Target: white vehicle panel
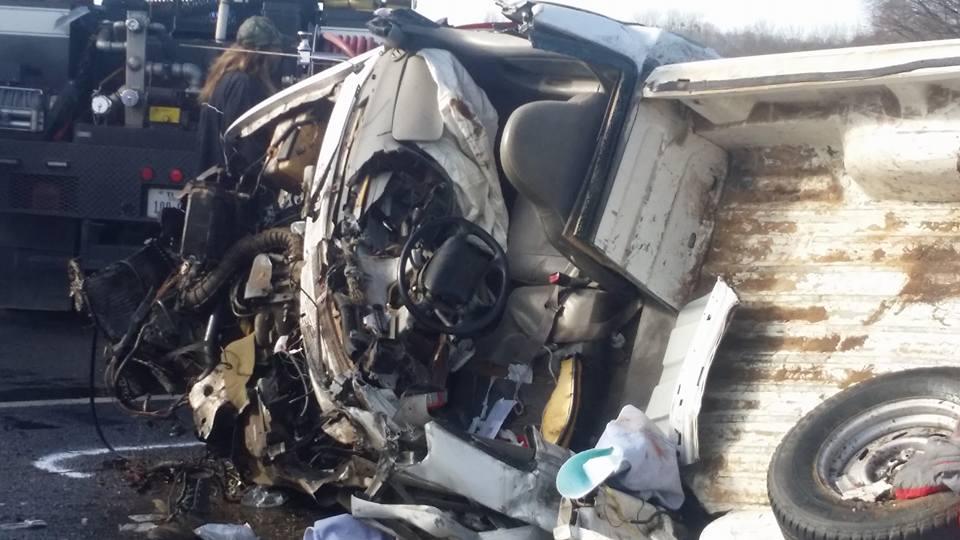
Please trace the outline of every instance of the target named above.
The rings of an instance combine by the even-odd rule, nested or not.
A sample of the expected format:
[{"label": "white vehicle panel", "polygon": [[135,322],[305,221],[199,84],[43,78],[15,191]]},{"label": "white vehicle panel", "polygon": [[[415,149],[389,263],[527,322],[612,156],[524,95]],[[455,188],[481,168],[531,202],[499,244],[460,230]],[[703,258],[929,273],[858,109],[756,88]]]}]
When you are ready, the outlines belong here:
[{"label": "white vehicle panel", "polygon": [[716,207],[726,173],[727,156],[725,151],[693,132],[682,109],[675,104],[641,101],[634,106],[632,121],[628,123],[620,161],[613,178],[611,190],[594,238],[595,245],[607,257],[622,268],[650,294],[676,311],[689,300],[697,281],[700,266],[710,241]]}]

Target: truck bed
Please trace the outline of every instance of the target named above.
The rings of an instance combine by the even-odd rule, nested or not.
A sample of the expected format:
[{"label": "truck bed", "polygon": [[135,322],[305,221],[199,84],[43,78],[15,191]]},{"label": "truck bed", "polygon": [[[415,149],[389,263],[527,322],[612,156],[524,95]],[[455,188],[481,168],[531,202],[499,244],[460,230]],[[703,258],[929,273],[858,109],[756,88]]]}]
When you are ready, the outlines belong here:
[{"label": "truck bed", "polygon": [[710,512],[767,505],[766,476],[768,463],[781,438],[807,412],[838,391],[883,372],[956,362],[954,352],[960,349],[960,284],[955,276],[960,268],[960,209],[956,203],[919,203],[871,199],[844,173],[840,160],[830,148],[779,147],[734,152],[709,253],[701,276],[706,283],[721,275],[735,287],[743,301],[712,368],[700,421],[702,462],[686,474],[695,492]]}]

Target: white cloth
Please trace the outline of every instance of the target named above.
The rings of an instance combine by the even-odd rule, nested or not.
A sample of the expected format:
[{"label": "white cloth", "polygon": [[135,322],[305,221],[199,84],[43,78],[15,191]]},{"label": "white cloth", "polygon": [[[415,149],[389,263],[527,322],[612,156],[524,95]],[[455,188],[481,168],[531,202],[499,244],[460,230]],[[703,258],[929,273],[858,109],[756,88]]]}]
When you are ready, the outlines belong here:
[{"label": "white cloth", "polygon": [[378,530],[348,514],[343,514],[319,520],[305,530],[303,540],[391,540],[390,536]]},{"label": "white cloth", "polygon": [[445,129],[443,136],[437,141],[416,143],[426,152],[449,174],[455,185],[457,199],[465,218],[483,227],[506,249],[508,215],[501,190],[494,149],[495,139],[498,128],[498,114],[484,92],[474,81],[462,64],[448,51],[436,49],[423,49],[418,53],[425,61],[431,75],[438,87],[438,102]]},{"label": "white cloth", "polygon": [[622,454],[622,461],[615,470],[623,471],[608,479],[608,483],[612,486],[634,494],[644,499],[657,498],[664,507],[676,510],[682,505],[684,498],[679,471],[676,446],[642,411],[631,405],[626,405],[616,419],[608,423],[595,448],[616,448],[614,455]]}]

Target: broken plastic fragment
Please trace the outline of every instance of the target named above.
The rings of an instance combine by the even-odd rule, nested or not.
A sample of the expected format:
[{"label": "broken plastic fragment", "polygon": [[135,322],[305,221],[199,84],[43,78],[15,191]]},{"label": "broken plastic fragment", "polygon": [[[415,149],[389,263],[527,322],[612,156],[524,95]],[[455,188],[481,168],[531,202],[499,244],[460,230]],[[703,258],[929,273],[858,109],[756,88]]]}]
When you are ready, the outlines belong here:
[{"label": "broken plastic fragment", "polygon": [[241,499],[241,505],[254,508],[275,508],[283,505],[287,499],[286,495],[282,491],[276,490],[272,490],[258,484],[246,492]]},{"label": "broken plastic fragment", "polygon": [[149,532],[158,527],[157,523],[147,522],[140,523],[132,523],[122,524],[118,526],[118,531],[122,533],[136,533],[140,534]]},{"label": "broken plastic fragment", "polygon": [[495,438],[500,431],[503,425],[517,403],[517,401],[500,398],[493,405],[484,419],[475,418],[474,423],[471,427],[471,432],[481,437],[490,439]]},{"label": "broken plastic fragment", "polygon": [[45,528],[47,524],[44,520],[34,519],[22,520],[24,521],[5,523],[0,524],[0,531],[6,531]]},{"label": "broken plastic fragment", "polygon": [[206,524],[194,529],[194,533],[203,540],[259,540],[257,536],[248,523],[242,525],[236,524]]},{"label": "broken plastic fragment", "polygon": [[841,494],[841,500],[854,500],[864,502],[876,502],[882,496],[890,494],[893,490],[893,486],[885,480],[882,479],[876,482],[862,486],[858,488],[845,491]]},{"label": "broken plastic fragment", "polygon": [[273,266],[271,261],[269,255],[261,253],[254,258],[244,291],[244,299],[262,298],[270,294],[272,290],[272,280]]},{"label": "broken plastic fragment", "polygon": [[217,412],[225,403],[231,403],[238,413],[243,411],[249,403],[246,384],[253,372],[256,354],[255,347],[255,335],[251,334],[227,345],[224,350],[220,362],[210,374],[193,385],[189,394],[189,402],[194,412],[194,422],[200,437],[205,440],[212,431]]}]

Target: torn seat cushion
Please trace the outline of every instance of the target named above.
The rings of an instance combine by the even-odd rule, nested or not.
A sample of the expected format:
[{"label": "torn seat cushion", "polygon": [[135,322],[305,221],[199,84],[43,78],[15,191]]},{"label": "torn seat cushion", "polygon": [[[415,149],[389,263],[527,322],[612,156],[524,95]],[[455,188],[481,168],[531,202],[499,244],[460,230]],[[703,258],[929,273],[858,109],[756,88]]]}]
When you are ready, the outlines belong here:
[{"label": "torn seat cushion", "polygon": [[569,357],[561,360],[556,385],[542,413],[542,421],[541,428],[545,441],[564,447],[569,447],[580,404],[581,386],[581,362],[575,357]]}]

